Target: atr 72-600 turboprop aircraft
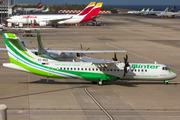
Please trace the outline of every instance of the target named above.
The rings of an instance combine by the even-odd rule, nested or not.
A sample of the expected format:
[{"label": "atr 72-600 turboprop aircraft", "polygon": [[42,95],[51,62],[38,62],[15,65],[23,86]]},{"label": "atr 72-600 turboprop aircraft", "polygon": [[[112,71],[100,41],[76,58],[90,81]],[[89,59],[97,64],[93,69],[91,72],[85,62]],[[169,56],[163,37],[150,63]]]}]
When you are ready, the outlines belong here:
[{"label": "atr 72-600 turboprop aircraft", "polygon": [[44,76],[49,78],[76,79],[83,79],[88,81],[92,81],[92,83],[98,83],[98,85],[101,85],[108,81],[125,80],[144,80],[163,81],[167,83],[172,79],[177,77],[177,74],[169,69],[168,67],[162,64],[150,64],[144,63],[146,64],[138,63],[128,63],[127,60],[127,55],[125,59],[124,57],[124,62],[114,61],[106,61],[78,62],[69,62],[65,61],[60,62],[58,61],[40,57],[35,55],[30,51],[24,47],[20,40],[15,34],[11,33],[4,33],[3,35],[8,54],[10,61],[10,63],[3,63],[4,68],[5,67],[12,68],[14,69],[32,73],[37,75]]},{"label": "atr 72-600 turboprop aircraft", "polygon": [[9,21],[7,22],[18,23],[16,22],[26,24],[31,23],[31,21],[34,21],[35,24],[39,24],[41,26],[52,25],[52,27],[58,27],[58,24],[75,24],[79,23],[84,22],[95,19],[97,17],[103,3],[97,3],[97,4],[94,8],[95,2],[91,2],[80,14],[74,15],[28,15],[28,16],[26,15],[14,16],[10,18],[6,21]]}]

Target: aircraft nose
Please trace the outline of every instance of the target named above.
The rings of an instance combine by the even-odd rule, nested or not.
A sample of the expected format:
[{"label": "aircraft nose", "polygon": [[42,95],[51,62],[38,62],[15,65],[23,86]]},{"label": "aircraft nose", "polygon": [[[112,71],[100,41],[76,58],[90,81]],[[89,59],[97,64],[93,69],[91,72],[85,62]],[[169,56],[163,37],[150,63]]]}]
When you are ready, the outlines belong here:
[{"label": "aircraft nose", "polygon": [[175,73],[173,73],[173,77],[176,78],[177,76],[177,74]]},{"label": "aircraft nose", "polygon": [[171,74],[172,78],[176,78],[177,76],[177,74],[175,72],[171,71]]}]

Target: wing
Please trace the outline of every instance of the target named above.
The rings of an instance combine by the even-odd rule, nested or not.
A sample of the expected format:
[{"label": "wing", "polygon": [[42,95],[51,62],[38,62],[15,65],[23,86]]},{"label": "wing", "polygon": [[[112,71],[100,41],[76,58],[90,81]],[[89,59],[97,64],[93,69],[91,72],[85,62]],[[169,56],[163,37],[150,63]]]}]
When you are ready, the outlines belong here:
[{"label": "wing", "polygon": [[0,50],[8,50],[5,48],[0,48]]},{"label": "wing", "polygon": [[49,20],[49,22],[56,23],[60,21],[63,21],[73,18],[73,16],[69,17],[60,19],[55,19]]},{"label": "wing", "polygon": [[115,53],[122,52],[128,52],[124,50],[120,51],[115,50],[113,51],[86,51],[76,50],[78,51],[74,50],[46,50],[49,52],[55,52],[59,54],[60,55],[62,53],[93,53],[91,54],[96,53],[112,53],[117,52]]},{"label": "wing", "polygon": [[121,67],[118,69],[123,70],[125,64],[118,61],[113,61],[101,59],[97,59],[88,57],[79,57],[79,59],[80,59],[84,62],[90,62],[96,66],[100,68],[105,68],[110,66],[114,66],[115,64],[119,64],[120,62],[121,66]]}]

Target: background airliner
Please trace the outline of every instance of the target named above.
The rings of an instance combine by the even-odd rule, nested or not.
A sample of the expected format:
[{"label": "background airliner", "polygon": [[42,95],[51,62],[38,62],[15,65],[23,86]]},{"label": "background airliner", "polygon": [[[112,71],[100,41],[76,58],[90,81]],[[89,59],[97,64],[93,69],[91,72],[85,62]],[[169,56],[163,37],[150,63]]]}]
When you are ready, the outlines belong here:
[{"label": "background airliner", "polygon": [[80,14],[74,15],[28,15],[28,16],[26,15],[14,16],[8,19],[7,21],[13,23],[17,23],[17,22],[25,24],[29,24],[30,23],[34,20],[35,25],[36,24],[39,24],[41,26],[52,25],[52,27],[58,27],[58,24],[75,24],[91,20],[95,19],[98,15],[99,12],[101,8],[103,3],[97,3],[97,4],[94,8],[95,2],[91,2]]}]

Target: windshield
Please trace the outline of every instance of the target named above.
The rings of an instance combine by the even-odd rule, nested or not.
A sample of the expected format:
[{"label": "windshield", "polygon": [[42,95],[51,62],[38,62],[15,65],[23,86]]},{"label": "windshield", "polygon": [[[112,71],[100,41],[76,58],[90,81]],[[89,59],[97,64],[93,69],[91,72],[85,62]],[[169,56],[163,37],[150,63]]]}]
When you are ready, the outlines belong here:
[{"label": "windshield", "polygon": [[171,70],[167,67],[162,67],[162,70]]}]

